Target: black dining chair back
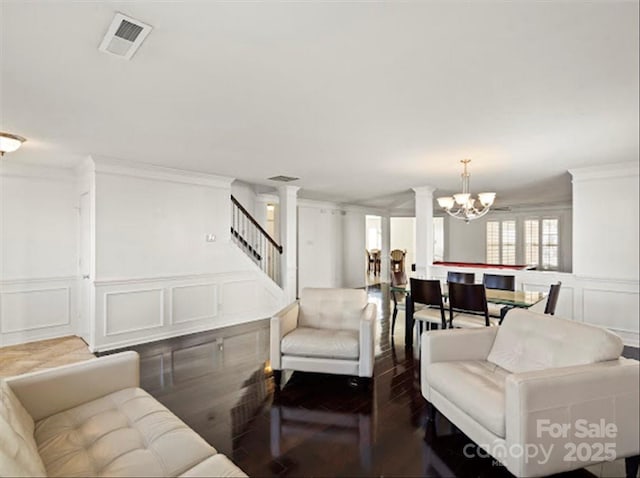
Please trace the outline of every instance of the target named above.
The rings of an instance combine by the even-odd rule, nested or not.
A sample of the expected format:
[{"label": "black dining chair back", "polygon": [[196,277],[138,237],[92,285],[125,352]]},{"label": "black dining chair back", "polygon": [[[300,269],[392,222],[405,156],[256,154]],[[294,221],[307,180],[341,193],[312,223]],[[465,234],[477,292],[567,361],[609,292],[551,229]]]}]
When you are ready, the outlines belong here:
[{"label": "black dining chair back", "polygon": [[475,284],[475,274],[471,273],[457,272],[449,271],[447,274],[447,283],[454,283]]},{"label": "black dining chair back", "polygon": [[449,307],[450,320],[449,321],[451,328],[453,325],[454,311],[459,312],[470,312],[484,316],[486,326],[490,326],[485,287],[483,284],[469,284],[450,282],[448,285]]},{"label": "black dining chair back", "polygon": [[442,327],[444,327],[446,323],[440,280],[432,280],[411,278],[410,281],[411,296],[413,304],[419,304],[436,307],[440,309],[441,323]]},{"label": "black dining chair back", "polygon": [[510,291],[515,291],[515,276],[513,275],[483,274],[483,283],[486,288]]},{"label": "black dining chair back", "polygon": [[554,315],[559,296],[561,285],[560,280],[557,284],[553,284],[550,286],[550,290],[544,312],[545,314]]},{"label": "black dining chair back", "polygon": [[443,309],[443,301],[440,282],[439,280],[431,280],[411,278],[410,281],[411,296],[414,303],[417,303],[430,306],[436,306]]}]

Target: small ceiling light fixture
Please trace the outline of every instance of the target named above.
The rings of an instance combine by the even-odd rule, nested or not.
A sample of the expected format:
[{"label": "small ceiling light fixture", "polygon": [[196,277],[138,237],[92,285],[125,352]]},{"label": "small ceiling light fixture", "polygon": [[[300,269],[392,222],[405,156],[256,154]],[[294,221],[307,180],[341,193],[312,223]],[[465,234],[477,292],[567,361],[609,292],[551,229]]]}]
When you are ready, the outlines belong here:
[{"label": "small ceiling light fixture", "polygon": [[[479,209],[475,207],[476,199],[472,197],[469,191],[469,181],[470,175],[467,170],[467,165],[472,161],[469,159],[464,159],[460,161],[463,163],[462,184],[462,192],[449,197],[441,197],[437,198],[438,204],[452,217],[463,220],[467,223],[474,219],[480,218],[489,212],[490,208],[494,201],[496,196],[496,192],[484,192],[478,194],[478,199],[482,207]],[[456,204],[458,209],[453,209]]]},{"label": "small ceiling light fixture", "polygon": [[0,132],[0,157],[6,153],[15,151],[27,140],[20,136],[4,132]]}]

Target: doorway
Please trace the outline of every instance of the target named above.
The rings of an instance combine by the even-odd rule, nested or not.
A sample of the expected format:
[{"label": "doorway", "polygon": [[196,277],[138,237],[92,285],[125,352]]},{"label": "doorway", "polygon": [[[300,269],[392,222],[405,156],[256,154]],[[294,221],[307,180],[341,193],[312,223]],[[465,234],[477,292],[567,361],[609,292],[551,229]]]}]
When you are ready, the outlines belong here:
[{"label": "doorway", "polygon": [[366,266],[365,276],[367,285],[371,285],[380,284],[381,280],[381,265],[382,225],[381,216],[368,215],[365,217],[366,227],[365,242]]},{"label": "doorway", "polygon": [[390,251],[399,250],[405,252],[404,259],[404,270],[408,276],[411,271],[411,267],[415,262],[415,226],[416,224],[415,217],[390,217]]}]

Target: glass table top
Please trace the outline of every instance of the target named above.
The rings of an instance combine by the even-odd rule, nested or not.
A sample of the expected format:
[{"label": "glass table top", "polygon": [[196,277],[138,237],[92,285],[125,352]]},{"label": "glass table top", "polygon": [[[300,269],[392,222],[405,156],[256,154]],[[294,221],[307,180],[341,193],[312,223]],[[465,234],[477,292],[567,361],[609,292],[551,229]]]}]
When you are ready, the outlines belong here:
[{"label": "glass table top", "polygon": [[[487,288],[486,291],[487,302],[492,303],[524,308],[529,308],[545,298],[547,294],[543,292],[533,291],[509,291]],[[396,292],[402,292],[406,294],[410,294],[410,284],[403,285],[391,286],[391,291]],[[444,298],[448,297],[448,290],[446,285],[442,285],[442,294]]]}]

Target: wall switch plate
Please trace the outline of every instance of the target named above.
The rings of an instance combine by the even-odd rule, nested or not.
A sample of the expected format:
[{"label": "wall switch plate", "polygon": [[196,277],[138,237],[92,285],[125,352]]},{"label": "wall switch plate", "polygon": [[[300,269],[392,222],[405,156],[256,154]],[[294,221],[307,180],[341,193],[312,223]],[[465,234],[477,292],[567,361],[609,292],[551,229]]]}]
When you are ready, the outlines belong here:
[{"label": "wall switch plate", "polygon": [[217,237],[213,234],[207,234],[206,237],[206,241],[209,242],[215,242],[216,238]]}]

